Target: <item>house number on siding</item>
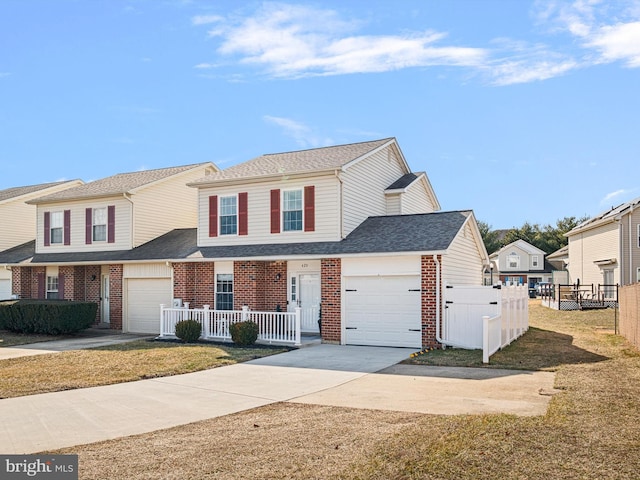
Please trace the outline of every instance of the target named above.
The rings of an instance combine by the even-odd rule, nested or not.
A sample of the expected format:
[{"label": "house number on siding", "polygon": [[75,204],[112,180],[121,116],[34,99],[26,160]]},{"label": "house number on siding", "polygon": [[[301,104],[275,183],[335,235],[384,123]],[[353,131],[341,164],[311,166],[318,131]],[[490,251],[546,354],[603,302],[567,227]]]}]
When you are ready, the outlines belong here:
[{"label": "house number on siding", "polygon": [[303,264],[302,263],[301,268],[308,268],[309,265],[307,264]]}]

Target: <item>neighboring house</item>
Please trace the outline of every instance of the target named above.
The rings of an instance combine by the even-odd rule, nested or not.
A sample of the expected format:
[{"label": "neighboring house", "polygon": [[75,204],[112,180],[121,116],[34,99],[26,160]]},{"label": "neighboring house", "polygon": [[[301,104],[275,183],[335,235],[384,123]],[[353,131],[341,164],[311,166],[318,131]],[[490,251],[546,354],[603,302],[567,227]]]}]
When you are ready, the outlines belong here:
[{"label": "neighboring house", "polygon": [[494,282],[498,281],[504,284],[515,284],[528,285],[529,288],[533,288],[539,283],[552,281],[552,266],[545,261],[545,252],[521,239],[504,246],[499,250],[491,254],[490,258],[492,270],[491,274]]},{"label": "neighboring house", "polygon": [[568,238],[568,268],[571,282],[583,284],[604,285],[625,285],[640,282],[640,197],[631,201],[595,216],[582,223],[566,234]]},{"label": "neighboring house", "polygon": [[[66,298],[76,298],[92,288],[96,278],[108,276],[111,327],[133,332],[160,333],[160,304],[181,303],[200,308],[206,305],[218,310],[240,310],[244,305],[255,311],[283,311],[302,307],[303,331],[318,332],[320,318],[322,341],[349,344],[422,347],[439,345],[436,327],[443,311],[442,294],[446,284],[480,285],[488,257],[472,211],[439,212],[440,205],[425,172],[412,173],[395,139],[389,139],[262,156],[222,171],[179,180],[195,199],[184,204],[196,218],[190,226],[167,220],[166,208],[158,205],[147,212],[149,219],[166,227],[164,233],[156,230],[137,242],[126,243],[127,234],[137,238],[135,230],[123,235],[118,229],[118,218],[128,218],[124,202],[115,212],[116,230],[110,234],[109,207],[117,197],[135,201],[136,195],[117,195],[96,203],[93,198],[39,199],[39,230],[51,233],[51,217],[53,210],[64,212],[71,209],[70,233],[62,232],[62,245],[45,245],[46,236],[39,235],[36,253],[25,270],[25,279],[16,286],[24,292],[55,273]],[[94,225],[88,211],[106,207],[106,240],[88,243]],[[90,298],[106,297],[98,287]],[[70,202],[77,202],[77,215]],[[68,235],[71,246],[64,247]],[[135,220],[141,219],[136,208]]]},{"label": "neighboring house", "polygon": [[[72,180],[47,183],[35,185],[16,187],[0,190],[0,223],[3,227],[0,234],[0,252],[17,247],[34,239],[36,228],[36,208],[26,202],[40,196],[54,193],[83,184],[82,180]],[[0,300],[11,298],[11,270],[3,264],[3,258],[0,254]]]},{"label": "neighboring house", "polygon": [[[136,247],[175,228],[195,227],[197,220],[197,195],[185,184],[218,170],[211,162],[200,164],[120,174],[29,200],[28,204],[34,206],[35,241],[28,259],[25,250],[17,249],[0,253],[0,257],[9,263],[12,259],[13,293],[23,298],[53,298],[99,302],[99,321],[118,329],[123,328],[123,320],[137,316],[139,307],[153,300],[155,285],[152,280],[171,276],[170,268],[164,263],[124,264],[114,261]],[[170,286],[166,294],[171,298]]]}]

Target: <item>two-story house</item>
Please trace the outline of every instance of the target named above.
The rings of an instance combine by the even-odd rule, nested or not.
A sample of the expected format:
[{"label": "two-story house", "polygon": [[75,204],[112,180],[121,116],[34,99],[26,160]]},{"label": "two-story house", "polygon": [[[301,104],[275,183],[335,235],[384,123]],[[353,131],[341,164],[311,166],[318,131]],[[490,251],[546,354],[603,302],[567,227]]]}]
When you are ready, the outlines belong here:
[{"label": "two-story house", "polygon": [[542,282],[552,282],[552,266],[545,261],[545,252],[531,244],[523,240],[519,239],[503,247],[499,250],[490,255],[491,267],[490,274],[494,283],[498,281],[503,284],[509,284],[528,285],[530,289]]},{"label": "two-story house", "polygon": [[[566,234],[568,238],[568,269],[571,282],[578,282],[582,284],[605,285],[627,285],[640,281],[640,198],[636,198],[593,217],[582,223]],[[614,292],[614,288],[608,288],[606,292]]]},{"label": "two-story house", "polygon": [[26,203],[35,206],[35,245],[28,259],[16,258],[11,268],[13,293],[23,298],[46,298],[90,301],[99,303],[99,321],[114,328],[135,331],[149,331],[151,327],[146,326],[145,307],[151,303],[158,310],[158,302],[170,302],[172,298],[171,269],[163,262],[122,262],[124,258],[135,248],[175,228],[194,227],[197,223],[197,194],[185,184],[218,170],[211,162],[207,163],[119,174],[32,199]]},{"label": "two-story house", "polygon": [[[52,194],[62,190],[74,187],[84,183],[80,180],[72,180],[17,187],[0,190],[0,223],[2,227],[0,234],[0,300],[11,298],[11,269],[6,265],[7,259],[11,261],[33,248],[32,244],[36,229],[36,208],[26,202],[43,195]],[[1,253],[10,250],[5,255]]]},{"label": "two-story house", "polygon": [[[261,156],[227,169],[174,180],[172,189],[189,189],[195,200],[186,203],[195,219],[191,226],[167,218],[168,204],[157,204],[145,214],[167,228],[162,232],[156,230],[143,239],[126,243],[125,237],[136,234],[131,229],[120,233],[117,219],[124,218],[135,225],[145,216],[138,207],[127,213],[126,202],[135,201],[135,189],[113,192],[104,199],[87,193],[81,197],[38,199],[39,235],[37,251],[17,288],[24,293],[52,294],[74,299],[89,291],[93,300],[107,296],[111,327],[133,332],[160,333],[159,304],[170,305],[174,300],[198,308],[208,305],[215,310],[238,310],[245,306],[258,311],[282,311],[299,306],[302,310],[304,331],[318,331],[320,318],[322,341],[348,344],[420,347],[438,345],[437,325],[443,312],[442,293],[446,284],[480,285],[488,257],[472,211],[439,212],[440,205],[425,172],[412,173],[394,137],[374,141]],[[51,245],[51,227],[53,211],[62,212],[62,244]],[[90,288],[99,277],[108,287],[94,290]],[[93,241],[94,227],[101,240]]]}]

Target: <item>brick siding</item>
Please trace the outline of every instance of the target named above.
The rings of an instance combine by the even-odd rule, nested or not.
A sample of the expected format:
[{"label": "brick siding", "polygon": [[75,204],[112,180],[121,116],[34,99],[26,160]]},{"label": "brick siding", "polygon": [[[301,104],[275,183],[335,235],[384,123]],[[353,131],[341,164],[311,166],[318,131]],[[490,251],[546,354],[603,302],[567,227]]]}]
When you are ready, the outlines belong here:
[{"label": "brick siding", "polygon": [[[422,314],[421,325],[422,323],[422,342],[423,348],[431,348],[440,346],[436,339],[436,302],[437,298],[436,285],[436,264],[432,256],[421,256],[421,263]],[[442,269],[440,269],[440,285],[442,288]],[[442,262],[442,256],[437,256],[438,261]],[[442,305],[442,295],[440,298],[440,305]]]},{"label": "brick siding", "polygon": [[110,318],[110,328],[112,329],[121,330],[123,326],[122,324],[123,320],[123,265],[119,264],[111,264],[109,268]]},{"label": "brick siding", "polygon": [[321,259],[321,333],[323,342],[334,343],[340,343],[341,339],[341,258]]}]

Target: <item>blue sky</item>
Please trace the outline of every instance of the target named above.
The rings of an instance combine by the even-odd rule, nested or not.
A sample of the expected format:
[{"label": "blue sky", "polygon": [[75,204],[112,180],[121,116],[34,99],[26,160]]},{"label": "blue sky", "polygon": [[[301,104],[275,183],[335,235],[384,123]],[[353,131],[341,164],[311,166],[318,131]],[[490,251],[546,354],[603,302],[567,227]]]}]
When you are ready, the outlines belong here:
[{"label": "blue sky", "polygon": [[222,168],[265,154],[396,136],[411,169],[427,172],[444,210],[473,209],[477,218],[501,229],[526,223],[552,224],[566,216],[592,215],[640,195],[640,1],[376,0],[292,2],[141,0],[0,0],[0,189],[64,179],[95,180],[115,173],[210,161]]}]

